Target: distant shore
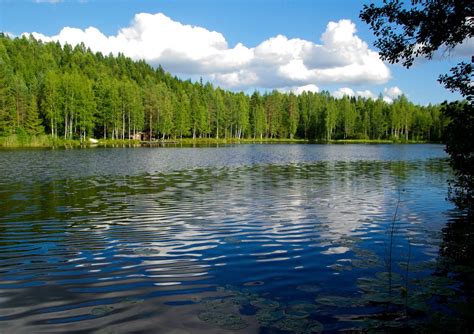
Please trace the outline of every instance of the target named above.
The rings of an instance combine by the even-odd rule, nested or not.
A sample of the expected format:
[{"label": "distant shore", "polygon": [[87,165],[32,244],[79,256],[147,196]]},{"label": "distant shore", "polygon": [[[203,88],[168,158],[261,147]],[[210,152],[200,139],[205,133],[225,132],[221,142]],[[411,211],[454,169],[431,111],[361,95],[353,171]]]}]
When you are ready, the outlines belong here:
[{"label": "distant shore", "polygon": [[174,138],[163,140],[144,141],[127,139],[99,139],[92,142],[88,140],[83,141],[59,138],[54,138],[48,135],[22,137],[15,135],[11,135],[7,137],[0,137],[0,148],[65,148],[88,147],[136,147],[147,146],[192,145],[213,145],[267,143],[305,143],[328,144],[414,144],[431,143],[426,141],[409,141],[381,139],[339,139],[327,141],[322,141],[293,138],[240,138],[242,139],[234,138]]}]

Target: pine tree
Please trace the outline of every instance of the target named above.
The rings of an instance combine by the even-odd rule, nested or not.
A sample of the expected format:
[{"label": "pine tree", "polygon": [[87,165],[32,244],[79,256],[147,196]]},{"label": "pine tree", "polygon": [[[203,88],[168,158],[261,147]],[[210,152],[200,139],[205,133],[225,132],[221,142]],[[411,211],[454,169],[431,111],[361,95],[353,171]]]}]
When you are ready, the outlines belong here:
[{"label": "pine tree", "polygon": [[49,70],[46,74],[44,81],[41,103],[40,104],[42,110],[43,110],[45,117],[48,122],[45,124],[49,124],[49,128],[50,132],[53,137],[58,137],[58,126],[62,121],[61,116],[61,112],[60,107],[62,104],[60,92],[60,79],[58,74],[54,71]]},{"label": "pine tree", "polygon": [[24,128],[29,135],[38,135],[44,133],[44,128],[42,125],[42,121],[39,116],[39,112],[37,99],[35,94],[30,94],[31,96],[30,101],[28,106],[24,124]]},{"label": "pine tree", "polygon": [[0,136],[6,136],[12,134],[14,131],[14,102],[12,93],[11,88],[9,84],[11,81],[11,76],[9,72],[5,62],[0,56]]},{"label": "pine tree", "polygon": [[298,104],[296,96],[292,93],[290,93],[287,100],[286,115],[287,119],[286,123],[286,127],[289,134],[290,139],[293,139],[297,129],[299,120],[299,115]]}]

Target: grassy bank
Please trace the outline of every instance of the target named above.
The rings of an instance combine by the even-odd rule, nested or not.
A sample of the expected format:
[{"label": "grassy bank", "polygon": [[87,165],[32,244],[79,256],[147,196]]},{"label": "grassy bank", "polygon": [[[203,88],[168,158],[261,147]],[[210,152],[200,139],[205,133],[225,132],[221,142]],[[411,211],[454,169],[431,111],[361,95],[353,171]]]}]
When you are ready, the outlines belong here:
[{"label": "grassy bank", "polygon": [[389,139],[384,140],[380,139],[340,139],[336,140],[332,140],[328,142],[330,143],[343,144],[425,144],[430,143],[427,141],[411,140]]},{"label": "grassy bank", "polygon": [[99,143],[92,143],[88,141],[82,142],[80,140],[66,139],[59,137],[55,138],[49,135],[27,136],[14,134],[4,137],[0,137],[0,147],[9,148],[63,148],[86,147],[104,146],[105,147],[120,147],[139,146],[142,144],[137,140],[122,140],[102,139],[97,142]]},{"label": "grassy bank", "polygon": [[34,148],[40,148],[65,147],[67,148],[72,147],[76,147],[81,145],[80,141],[60,138],[54,138],[49,135],[27,136],[13,134],[6,137],[0,137],[0,147],[13,148],[21,148],[25,147]]},{"label": "grassy bank", "polygon": [[358,139],[332,140],[328,142],[318,141],[311,141],[303,139],[298,139],[264,138],[260,139],[246,138],[239,139],[235,138],[194,138],[196,139],[189,138],[160,140],[149,142],[136,140],[106,139],[99,139],[97,143],[92,143],[88,141],[80,143],[82,141],[60,138],[54,138],[49,135],[29,136],[11,135],[6,137],[0,137],[0,147],[9,148],[62,148],[85,147],[136,147],[140,146],[183,145],[223,145],[227,144],[280,143],[293,143],[348,144],[402,144],[429,143],[424,141],[377,140]]},{"label": "grassy bank", "polygon": [[175,144],[192,145],[197,144],[201,145],[207,144],[211,145],[218,144],[240,144],[263,143],[303,143],[308,142],[308,140],[300,139],[291,139],[269,138],[258,139],[248,138],[240,138],[242,139],[234,138],[218,138],[220,139],[212,138],[184,138],[180,139],[179,138],[175,139],[153,142],[151,143]]},{"label": "grassy bank", "polygon": [[182,139],[169,140],[152,142],[158,144],[183,144],[187,145],[200,144],[239,144],[262,143],[306,143],[329,144],[421,144],[430,143],[426,141],[401,140],[363,139],[341,139],[326,141],[315,140],[295,139],[266,138],[260,139],[247,138],[243,139],[238,139],[234,138],[228,139],[202,138],[198,138],[194,139],[190,138],[184,138]]},{"label": "grassy bank", "polygon": [[141,142],[138,140],[134,140],[124,139],[126,140],[118,139],[100,139],[98,143],[97,144],[93,144],[89,143],[86,145],[91,146],[112,147],[137,147],[141,146]]}]

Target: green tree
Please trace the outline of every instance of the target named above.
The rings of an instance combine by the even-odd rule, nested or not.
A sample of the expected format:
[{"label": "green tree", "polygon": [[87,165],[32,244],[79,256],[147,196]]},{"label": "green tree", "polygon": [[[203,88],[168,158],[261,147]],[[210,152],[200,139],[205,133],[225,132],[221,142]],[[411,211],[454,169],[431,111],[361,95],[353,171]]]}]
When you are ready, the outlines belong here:
[{"label": "green tree", "polygon": [[130,140],[130,133],[131,131],[135,139],[137,132],[143,131],[144,123],[144,108],[143,104],[142,91],[138,85],[135,81],[131,81],[128,88],[129,90],[129,119],[128,134]]},{"label": "green tree", "polygon": [[77,120],[76,121],[77,125],[77,129],[79,132],[79,137],[82,141],[89,137],[94,127],[94,122],[95,100],[91,81],[85,77],[78,76],[78,78],[80,81],[76,83],[77,95],[74,108],[76,109]]},{"label": "green tree", "polygon": [[265,117],[267,124],[266,128],[268,137],[273,138],[277,136],[282,134],[282,132],[286,132],[286,130],[283,126],[283,114],[284,106],[282,98],[282,94],[275,90],[274,90],[269,94],[264,95],[264,99]]},{"label": "green tree", "polygon": [[204,100],[202,90],[201,91],[202,86],[195,86],[192,91],[191,98],[191,111],[192,133],[192,138],[195,139],[198,134],[200,138],[204,132],[205,134],[207,123],[207,109]]},{"label": "green tree", "polygon": [[320,140],[327,140],[326,121],[326,110],[327,102],[330,98],[329,92],[323,92],[319,94],[314,94],[312,98],[310,107],[311,121],[311,125],[313,138]]},{"label": "green tree", "polygon": [[297,97],[292,93],[290,93],[287,98],[286,109],[286,119],[287,121],[285,125],[291,139],[293,139],[297,129],[299,120],[299,114]]},{"label": "green tree", "polygon": [[27,109],[27,113],[25,118],[24,127],[26,131],[29,135],[38,135],[44,133],[44,129],[42,125],[42,121],[39,116],[39,111],[37,98],[35,93],[30,94],[30,101]]},{"label": "green tree", "polygon": [[387,122],[383,112],[384,110],[384,102],[381,96],[372,104],[372,107],[369,112],[370,114],[370,133],[371,133],[370,137],[373,139],[381,139],[387,130]]},{"label": "green tree", "polygon": [[174,122],[176,129],[176,134],[181,138],[190,134],[190,125],[191,121],[190,116],[191,109],[190,100],[187,93],[183,88],[178,91],[178,97],[175,101],[175,108],[174,106],[175,113],[175,117]]},{"label": "green tree", "polygon": [[107,137],[107,130],[109,126],[108,116],[108,112],[107,112],[109,108],[108,103],[108,97],[109,79],[107,75],[103,72],[98,75],[98,76],[93,85],[95,99],[96,109],[95,117],[96,121],[96,135],[101,135],[105,140]]},{"label": "green tree", "polygon": [[237,99],[236,106],[237,111],[236,122],[236,129],[237,127],[236,137],[240,139],[243,135],[243,134],[247,133],[249,126],[249,101],[247,97],[244,93],[238,93],[236,99]]},{"label": "green tree", "polygon": [[12,89],[15,107],[15,114],[14,123],[15,129],[23,128],[29,102],[28,99],[29,94],[27,85],[21,74],[17,74],[13,76],[13,85]]},{"label": "green tree", "polygon": [[155,127],[154,124],[157,123],[159,104],[156,86],[152,83],[149,82],[145,88],[144,95],[144,112],[147,119],[148,135],[150,142],[153,138],[154,131]]},{"label": "green tree", "polygon": [[106,81],[105,86],[106,92],[104,104],[103,104],[106,109],[102,111],[102,117],[104,129],[104,132],[107,132],[107,128],[109,128],[111,138],[115,139],[119,138],[121,118],[120,115],[120,94],[119,90],[120,84],[116,78],[110,78]]},{"label": "green tree", "polygon": [[344,139],[352,136],[353,135],[356,123],[357,115],[355,107],[351,102],[348,96],[344,96],[340,101],[339,99],[338,108],[339,122],[342,130]]},{"label": "green tree", "polygon": [[164,83],[159,83],[156,88],[156,92],[158,99],[158,121],[157,123],[159,132],[161,133],[163,139],[172,132],[173,128],[173,100],[174,98],[172,93]]},{"label": "green tree", "polygon": [[412,117],[413,110],[412,105],[408,100],[405,95],[402,95],[396,99],[395,99],[391,107],[392,132],[392,136],[398,139],[403,136],[405,140],[408,140],[408,137],[411,125]]},{"label": "green tree", "polygon": [[356,135],[360,138],[367,139],[369,138],[370,122],[370,112],[373,108],[374,100],[370,99],[364,99],[359,97],[356,103],[355,108],[357,120],[356,121],[356,131],[355,129]]},{"label": "green tree", "polygon": [[336,127],[337,117],[336,112],[337,114],[335,103],[333,99],[329,99],[326,104],[324,109],[323,116],[324,121],[325,137],[326,140],[329,141],[333,138],[332,137],[335,127]]},{"label": "green tree", "polygon": [[[143,109],[141,96],[141,92],[137,84],[133,81],[127,78],[122,78],[122,79],[118,87],[119,93],[119,105],[120,113],[119,122],[121,126],[121,138],[123,139],[127,138],[130,139],[133,133],[134,136],[138,127],[140,130],[143,125]],[[137,119],[142,117],[142,120]]]},{"label": "green tree", "polygon": [[62,106],[64,114],[64,137],[69,139],[78,138],[84,140],[91,132],[94,125],[94,119],[95,99],[91,81],[87,78],[76,71],[69,73],[67,73],[63,76],[61,86],[62,102],[63,102]]},{"label": "green tree", "polygon": [[254,92],[251,97],[249,105],[250,109],[251,123],[250,121],[251,131],[251,135],[254,139],[258,138],[262,140],[264,135],[267,130],[267,123],[265,109],[263,105],[264,102],[262,96],[258,92]]},{"label": "green tree", "polygon": [[299,112],[300,118],[298,124],[299,125],[298,134],[302,137],[306,139],[308,138],[308,134],[310,126],[310,103],[311,97],[308,92],[304,91],[298,98],[299,108]]},{"label": "green tree", "polygon": [[210,95],[210,97],[212,100],[213,109],[214,113],[215,125],[215,136],[218,140],[219,138],[219,132],[221,129],[221,134],[222,132],[221,128],[224,127],[225,129],[224,121],[225,123],[225,116],[226,110],[224,101],[223,92],[223,91],[219,88],[215,90],[215,93]]},{"label": "green tree", "polygon": [[249,103],[249,121],[250,133],[250,137],[256,138],[257,134],[257,109],[262,102],[261,101],[261,97],[258,91],[256,91],[251,95]]},{"label": "green tree", "polygon": [[14,101],[11,86],[10,88],[11,77],[11,73],[8,68],[6,58],[7,56],[5,51],[2,52],[2,46],[4,45],[0,44],[0,136],[5,136],[11,134],[14,130],[14,115],[15,111],[14,106]]},{"label": "green tree", "polygon": [[50,131],[52,137],[58,137],[58,128],[59,124],[62,120],[60,107],[62,103],[60,91],[60,78],[58,74],[54,70],[49,70],[46,74],[44,82],[42,97],[40,104],[47,121],[49,125]]},{"label": "green tree", "polygon": [[75,122],[76,111],[77,90],[77,86],[80,84],[77,72],[63,74],[60,87],[61,87],[62,103],[61,107],[63,111],[64,125],[64,137],[65,139],[73,137]]}]

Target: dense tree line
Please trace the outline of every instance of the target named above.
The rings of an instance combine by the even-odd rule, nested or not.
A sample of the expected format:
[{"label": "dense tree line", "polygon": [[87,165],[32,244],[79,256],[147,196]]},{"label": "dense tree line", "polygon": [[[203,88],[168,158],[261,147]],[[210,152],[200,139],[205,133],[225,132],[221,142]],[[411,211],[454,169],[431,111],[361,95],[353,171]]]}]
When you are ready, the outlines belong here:
[{"label": "dense tree line", "polygon": [[381,96],[377,100],[351,97],[336,99],[327,92],[317,93],[305,92],[299,95],[274,91],[263,94],[257,91],[250,96],[221,89],[209,83],[185,81],[172,76],[160,67],[155,69],[143,61],[134,61],[120,54],[116,56],[92,52],[83,45],[73,47],[52,42],[44,43],[31,37],[12,38],[0,35],[0,136],[22,133],[32,135],[45,133],[67,139],[83,139],[89,137],[119,139],[135,138],[141,133],[157,138],[207,137],[220,138],[299,138],[323,140],[340,139],[391,139],[440,141],[448,120],[441,114],[439,105],[417,106],[401,96],[392,103],[385,103]]}]

